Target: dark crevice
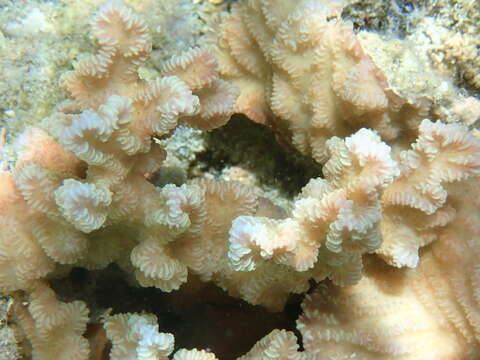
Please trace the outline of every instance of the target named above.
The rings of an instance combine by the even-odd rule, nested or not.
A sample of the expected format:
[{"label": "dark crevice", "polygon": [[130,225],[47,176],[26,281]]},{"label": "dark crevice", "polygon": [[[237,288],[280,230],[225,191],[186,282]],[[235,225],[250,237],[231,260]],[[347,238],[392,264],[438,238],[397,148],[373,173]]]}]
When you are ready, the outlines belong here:
[{"label": "dark crevice", "polygon": [[100,271],[89,271],[82,268],[74,268],[65,279],[51,280],[51,285],[62,301],[82,300],[86,302],[90,310],[92,324],[100,323],[100,317],[107,309],[111,309],[111,314],[131,312],[146,312],[155,314],[158,318],[159,331],[172,333],[175,337],[175,349],[184,348],[210,349],[219,358],[225,360],[233,360],[249,351],[256,342],[276,328],[294,331],[300,339],[300,335],[294,324],[300,313],[300,305],[303,295],[292,295],[283,312],[273,313],[259,306],[253,306],[240,299],[234,298],[212,283],[204,283],[191,276],[188,283],[182,286],[180,290],[167,293],[155,288],[134,287],[128,284],[125,273],[117,265],[111,265]]},{"label": "dark crevice", "polygon": [[227,166],[237,166],[252,172],[260,183],[265,186],[278,189],[282,195],[288,198],[295,196],[310,179],[321,175],[321,166],[311,158],[303,155],[291,147],[278,141],[273,130],[253,122],[241,115],[234,115],[226,125],[207,134],[207,150],[197,156],[197,161],[203,164],[206,172],[219,172]]}]

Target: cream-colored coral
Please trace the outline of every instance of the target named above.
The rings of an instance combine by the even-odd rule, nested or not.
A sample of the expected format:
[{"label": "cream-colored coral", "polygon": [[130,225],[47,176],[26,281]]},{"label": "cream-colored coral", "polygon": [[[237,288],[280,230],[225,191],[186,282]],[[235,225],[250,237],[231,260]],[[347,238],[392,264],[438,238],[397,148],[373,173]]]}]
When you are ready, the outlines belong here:
[{"label": "cream-colored coral", "polygon": [[[455,210],[455,217],[448,224],[444,224],[436,230],[437,240],[423,250],[417,267],[413,269],[396,269],[373,257],[368,259],[364,277],[357,285],[340,289],[323,283],[312,295],[308,295],[303,305],[304,313],[296,323],[301,332],[306,353],[334,359],[358,356],[364,359],[476,359],[480,354],[480,304],[478,296],[479,273],[477,260],[480,247],[478,242],[480,214],[478,197],[469,195],[478,193],[480,183],[478,178],[471,178],[458,187],[456,183],[446,185],[448,192],[448,201]],[[453,130],[452,135],[459,141],[454,144],[465,151],[470,148],[463,142],[470,137],[457,136]],[[437,136],[439,143],[449,146],[448,138]],[[461,155],[460,165],[466,163],[473,158]],[[446,160],[453,153],[446,152]],[[427,136],[432,140],[436,136]]]},{"label": "cream-colored coral", "polygon": [[[151,48],[148,32],[141,19],[129,9],[117,2],[107,2],[95,17],[93,33],[100,45],[100,52],[78,64],[76,70],[65,75],[62,82],[76,100],[59,105],[55,113],[44,121],[43,126],[51,135],[40,129],[30,127],[18,141],[19,157],[13,174],[2,173],[5,206],[2,220],[14,224],[20,216],[32,218],[24,231],[30,232],[31,249],[22,247],[14,251],[29,252],[40,245],[45,252],[44,256],[37,253],[35,262],[30,261],[28,266],[34,268],[34,263],[43,262],[45,270],[38,266],[37,276],[43,276],[52,265],[50,258],[61,263],[72,263],[80,260],[87,266],[109,263],[98,259],[88,260],[88,255],[99,256],[90,252],[85,234],[126,220],[125,225],[141,226],[143,217],[157,207],[161,210],[163,199],[154,186],[146,181],[145,176],[154,173],[165,157],[164,151],[150,139],[155,133],[158,137],[168,135],[181,119],[185,124],[209,129],[227,121],[236,95],[235,89],[215,76],[216,62],[204,49],[195,49],[171,61],[166,67],[165,76],[149,81],[139,80],[137,73],[138,67]],[[118,246],[115,255],[112,247],[105,253],[110,261],[119,257],[122,252],[131,249],[131,242],[127,242],[128,246]],[[151,201],[143,204],[139,202],[140,194],[151,197]],[[6,233],[2,238],[2,245],[6,247],[9,237]],[[6,251],[4,257],[14,259],[13,253]],[[12,290],[6,283],[2,288]],[[174,75],[177,70],[180,77]]]},{"label": "cream-colored coral", "polygon": [[[338,18],[344,2],[251,0],[237,5],[224,23],[219,55],[223,76],[240,86],[240,100],[236,103],[237,89],[218,76],[217,64],[209,48],[190,49],[162,65],[159,78],[144,80],[138,75],[139,67],[152,50],[147,27],[139,17],[119,2],[108,2],[94,18],[93,33],[99,44],[98,53],[78,63],[61,81],[74,100],[59,104],[53,114],[17,140],[18,160],[14,168],[2,165],[0,180],[0,290],[18,298],[18,322],[32,347],[32,358],[52,359],[60,349],[62,358],[85,359],[90,355],[84,334],[89,315],[84,302],[61,303],[42,279],[75,266],[98,270],[114,262],[131,274],[131,281],[168,292],[176,290],[192,277],[216,283],[231,295],[273,310],[282,310],[291,293],[305,293],[313,283],[309,280],[324,281],[304,305],[305,312],[299,323],[306,351],[300,353],[294,333],[276,329],[238,360],[261,359],[296,360],[351,357],[360,354],[367,358],[474,358],[478,351],[479,328],[477,282],[478,201],[467,196],[478,192],[480,141],[465,125],[418,120],[418,109],[391,93],[382,74],[362,50],[350,26]],[[271,203],[258,197],[249,185],[199,178],[182,185],[155,186],[150,182],[166,159],[165,149],[154,138],[167,139],[179,124],[207,131],[227,123],[235,104],[238,110],[261,122],[268,122],[300,149],[324,163],[323,178],[311,179],[287,210],[276,211]],[[111,359],[167,360],[173,350],[173,335],[160,332],[155,315],[130,313],[104,316],[104,327],[112,344]],[[217,360],[208,350],[180,349],[172,358],[176,360]],[[374,251],[395,266],[419,266],[415,269],[394,269],[369,258]]]},{"label": "cream-colored coral", "polygon": [[[226,253],[228,248],[227,235],[232,220],[238,215],[253,214],[257,207],[257,198],[246,186],[234,183],[227,183],[204,180],[197,180],[190,184],[179,187],[168,185],[161,190],[164,205],[146,216],[145,221],[147,227],[142,240],[132,251],[131,256],[132,263],[136,269],[135,275],[143,286],[155,286],[165,291],[176,289],[183,283],[187,281],[187,274],[189,270],[199,275],[202,280],[208,281],[226,271],[228,264]],[[218,209],[228,203],[231,206],[220,213]]]},{"label": "cream-colored coral", "polygon": [[13,175],[9,173],[0,173],[0,225],[2,229],[0,236],[0,288],[2,292],[9,293],[16,290],[29,287],[31,280],[45,277],[50,272],[53,270],[53,263],[44,253],[41,246],[35,239],[33,229],[26,227],[24,221],[30,222],[37,219],[16,187]]},{"label": "cream-colored coral", "polygon": [[156,316],[149,314],[137,314],[125,313],[127,314],[107,315],[104,318],[104,326],[107,336],[112,343],[112,348],[110,352],[110,360],[166,360],[173,350],[174,344],[174,340],[173,335],[166,333],[159,333],[157,320]]},{"label": "cream-colored coral", "polygon": [[210,353],[204,350],[200,350],[194,349],[191,350],[181,349],[175,353],[173,359],[174,360],[218,360],[213,353]]},{"label": "cream-colored coral", "polygon": [[479,316],[480,304],[477,292],[480,276],[477,260],[480,247],[478,241],[479,199],[466,196],[464,192],[476,194],[479,186],[478,180],[470,181],[461,189],[450,193],[455,199],[457,215],[456,220],[439,230],[439,239],[423,252],[418,267],[414,269],[396,269],[388,266],[377,259],[370,259],[366,268],[366,276],[355,286],[340,289],[326,284],[320,285],[313,295],[308,295],[303,305],[304,313],[298,321],[298,327],[301,332],[306,352],[333,359],[359,356],[364,359],[476,359],[480,355]]},{"label": "cream-colored coral", "polygon": [[468,359],[463,356],[466,344],[447,326],[428,309],[424,307],[409,283],[413,280],[400,270],[393,270],[381,264],[376,268],[376,273],[361,280],[359,284],[350,288],[336,289],[331,286],[321,285],[312,295],[308,295],[302,307],[303,312],[298,321],[297,325],[302,334],[303,343],[307,353],[328,359],[345,359],[356,356],[365,359],[421,359],[430,360],[443,358],[452,359]]},{"label": "cream-colored coral", "polygon": [[85,303],[80,301],[65,303],[57,300],[54,292],[44,282],[38,281],[31,286],[28,307],[22,302],[22,298],[16,293],[15,317],[17,322],[21,327],[21,332],[27,336],[32,349],[33,357],[38,359],[81,360],[87,359],[89,354],[89,343],[82,335],[86,330],[88,319],[88,310]]},{"label": "cream-colored coral", "polygon": [[307,360],[307,356],[298,350],[297,338],[292,332],[276,329],[257,342],[253,348],[246,354],[236,360]]},{"label": "cream-colored coral", "polygon": [[423,103],[409,104],[389,89],[385,77],[363,50],[352,29],[352,24],[337,18],[346,1],[283,1],[255,0],[236,4],[231,13],[222,23],[218,48],[218,53],[221,75],[238,86],[241,92],[236,104],[235,110],[246,115],[255,122],[270,125],[300,151],[323,163],[327,160],[326,141],[333,136],[348,136],[364,126],[376,129],[384,140],[390,141],[401,137],[401,142],[407,145],[415,138],[419,120],[425,109]]},{"label": "cream-colored coral", "polygon": [[439,122],[433,123],[425,119],[421,124],[419,130],[419,137],[410,150],[403,151],[399,156],[399,161],[401,172],[400,177],[384,190],[382,197],[382,217],[381,226],[383,241],[381,249],[376,252],[391,265],[400,267],[404,266],[415,267],[419,261],[418,248],[424,246],[438,238],[438,232],[444,226],[458,217],[457,201],[449,193],[454,192],[462,192],[464,197],[469,195],[463,190],[466,183],[471,179],[477,178],[480,174],[480,142],[469,130],[466,126],[459,124],[444,124]]},{"label": "cream-colored coral", "polygon": [[[397,164],[392,160],[389,147],[380,141],[379,136],[370,130],[363,129],[346,139],[333,138],[326,142],[331,156],[324,168],[325,179],[313,179],[306,186],[294,204],[291,217],[281,220],[243,216],[234,220],[230,233],[229,259],[234,270],[246,272],[259,271],[265,264],[277,273],[294,270],[298,272],[296,283],[303,278],[305,291],[308,286],[306,280],[312,275],[318,282],[329,276],[336,284],[345,285],[357,282],[361,276],[362,254],[373,251],[380,246],[381,240],[378,226],[381,215],[380,196],[383,189],[394,180],[398,173]],[[275,294],[278,302],[279,294]]]},{"label": "cream-colored coral", "polygon": [[[114,261],[131,271],[132,265],[144,270],[141,250],[156,248],[156,254],[173,259],[162,267],[157,264],[145,272],[159,277],[165,290],[170,291],[186,281],[186,266],[162,251],[169,249],[158,248],[158,235],[168,241],[179,233],[174,224],[178,210],[169,200],[172,196],[169,187],[160,192],[146,179],[157,170],[165,158],[165,151],[153,140],[153,136],[166,137],[180,124],[211,130],[229,120],[237,93],[235,87],[216,77],[216,62],[207,49],[193,49],[171,60],[165,67],[164,74],[157,79],[143,80],[138,76],[138,68],[152,50],[148,30],[142,20],[121,2],[109,1],[100,9],[93,22],[93,35],[99,43],[98,53],[78,63],[75,70],[64,75],[62,83],[75,100],[59,104],[53,114],[36,127],[27,129],[17,142],[18,160],[13,170],[4,169],[0,174],[0,222],[2,229],[0,236],[0,291],[8,293],[21,290],[30,293],[37,282],[63,265],[80,265],[91,269],[104,267]],[[149,222],[148,215],[163,210],[165,223],[159,229]],[[43,348],[33,345],[33,357],[44,359]],[[33,332],[22,325],[32,343],[37,341]],[[65,358],[76,349],[65,344]],[[75,355],[80,359],[86,359],[87,348]],[[186,226],[193,232],[195,228],[192,219]],[[194,206],[194,199],[187,198],[189,206]],[[171,268],[180,263],[178,271]],[[56,342],[53,334],[49,342]]]}]

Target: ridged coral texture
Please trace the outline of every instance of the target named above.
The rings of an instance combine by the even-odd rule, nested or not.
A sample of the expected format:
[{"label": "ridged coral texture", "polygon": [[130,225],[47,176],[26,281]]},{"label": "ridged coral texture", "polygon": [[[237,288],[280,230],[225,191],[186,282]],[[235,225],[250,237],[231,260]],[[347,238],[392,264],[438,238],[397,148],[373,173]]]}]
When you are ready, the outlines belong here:
[{"label": "ridged coral texture", "polygon": [[385,140],[392,141],[397,139],[406,142],[415,138],[415,131],[422,117],[428,110],[428,102],[420,98],[410,103],[389,89],[385,76],[363,50],[353,30],[353,25],[342,20],[339,16],[347,0],[321,1],[302,0],[298,1],[250,0],[238,2],[222,24],[217,49],[221,77],[239,86],[240,94],[234,111],[247,115],[253,121],[273,127],[284,139],[292,144],[300,151],[311,156],[322,164],[329,158],[326,143],[331,136],[349,136],[362,127],[374,128]]},{"label": "ridged coral texture", "polygon": [[[480,355],[480,327],[479,212],[480,139],[467,123],[445,123],[428,117],[428,103],[422,99],[408,102],[391,90],[384,75],[362,48],[350,23],[339,17],[347,0],[247,0],[237,2],[222,19],[215,45],[188,49],[160,65],[158,78],[141,79],[138,71],[153,50],[149,30],[142,18],[119,1],[108,1],[93,18],[92,35],[98,46],[97,52],[77,63],[73,69],[62,76],[61,83],[71,98],[57,105],[51,115],[26,130],[14,141],[17,157],[14,167],[3,160],[4,132],[0,141],[0,292],[15,297],[15,319],[25,337],[25,354],[37,360],[88,360],[91,352],[85,333],[90,316],[83,301],[62,302],[48,284],[49,277],[65,274],[74,266],[96,271],[116,262],[136,285],[171,293],[193,278],[216,284],[231,295],[272,311],[282,311],[291,294],[306,294],[297,326],[302,336],[302,348],[293,332],[276,328],[237,360],[390,359],[477,359]],[[167,139],[179,125],[208,131],[225,125],[235,111],[272,128],[276,134],[322,165],[323,176],[311,179],[284,210],[273,204],[248,185],[204,177],[190,180],[181,185],[156,186],[149,180],[158,172],[168,155],[159,140]],[[145,313],[106,314],[101,321],[111,345],[110,360],[219,360],[209,349],[174,349],[174,334],[163,333],[156,315]]]}]

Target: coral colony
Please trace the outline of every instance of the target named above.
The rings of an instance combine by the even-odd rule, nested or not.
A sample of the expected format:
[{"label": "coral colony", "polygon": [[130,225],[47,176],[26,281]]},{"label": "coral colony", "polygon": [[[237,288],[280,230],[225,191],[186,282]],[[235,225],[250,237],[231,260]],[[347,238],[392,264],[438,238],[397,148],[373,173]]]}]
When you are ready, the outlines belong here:
[{"label": "coral colony", "polygon": [[[246,0],[237,2],[221,21],[215,44],[189,49],[165,62],[158,78],[146,80],[139,78],[138,69],[152,51],[149,31],[141,18],[119,1],[108,2],[96,13],[91,31],[99,50],[63,76],[61,82],[71,99],[57,105],[52,114],[16,138],[17,159],[14,166],[0,164],[0,291],[15,298],[14,316],[29,356],[39,360],[85,360],[91,358],[91,346],[85,335],[90,313],[84,301],[61,302],[47,280],[77,266],[94,271],[116,262],[138,286],[157,288],[166,293],[177,290],[193,276],[217,285],[230,295],[273,311],[282,311],[290,294],[306,294],[314,281],[317,287],[304,297],[297,325],[303,346],[299,347],[295,333],[278,328],[263,338],[238,360],[417,359],[477,359],[480,355],[480,277],[479,208],[480,140],[471,128],[459,121],[449,123],[429,117],[429,103],[422,99],[406,100],[390,88],[384,74],[365,53],[350,23],[339,18],[346,0]],[[323,176],[311,179],[285,210],[256,194],[248,185],[225,180],[197,178],[180,185],[155,186],[150,180],[168,156],[158,139],[168,139],[179,125],[208,131],[225,125],[234,113],[242,113],[252,121],[271,127],[280,139],[321,164]],[[176,360],[216,360],[216,355],[207,349],[174,349],[174,334],[163,333],[155,315],[147,313],[104,314],[102,326],[111,345],[109,360],[151,360],[172,358]]]}]

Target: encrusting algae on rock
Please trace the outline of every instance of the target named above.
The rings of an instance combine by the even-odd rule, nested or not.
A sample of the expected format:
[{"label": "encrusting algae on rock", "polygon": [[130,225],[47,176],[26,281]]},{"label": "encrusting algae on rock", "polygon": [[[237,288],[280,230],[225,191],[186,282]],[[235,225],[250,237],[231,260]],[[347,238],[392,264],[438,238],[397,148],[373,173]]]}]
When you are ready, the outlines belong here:
[{"label": "encrusting algae on rock", "polygon": [[[86,301],[56,293],[53,280],[81,268],[92,272],[116,263],[131,286],[155,288],[172,296],[184,289],[211,282],[230,295],[273,312],[282,312],[294,294],[306,294],[297,324],[302,347],[291,329],[276,329],[266,334],[237,360],[263,359],[296,360],[363,358],[368,359],[476,359],[480,354],[479,272],[475,260],[478,252],[479,208],[480,141],[470,122],[460,117],[442,117],[428,98],[405,97],[391,89],[383,71],[365,51],[350,22],[341,18],[342,9],[353,1],[300,0],[247,0],[238,2],[220,16],[218,32],[201,46],[183,43],[169,59],[155,55],[157,71],[144,70],[152,52],[152,34],[144,19],[121,1],[107,1],[93,18],[91,34],[99,46],[94,54],[81,59],[59,80],[71,99],[57,103],[50,115],[25,128],[14,141],[0,141],[0,292],[13,298],[13,319],[25,358],[49,359],[216,360],[215,349],[177,348],[174,343],[176,334],[164,332],[162,318],[137,306],[138,311],[117,312],[88,306]],[[229,169],[228,181],[206,174],[183,173],[176,184],[166,183],[167,152],[177,148],[168,142],[186,128],[196,129],[192,136],[224,126],[235,112],[272,129],[271,135],[321,164],[323,175],[310,179],[294,198],[278,202],[267,199],[241,167]],[[186,155],[185,165],[196,160],[196,150]]]}]

